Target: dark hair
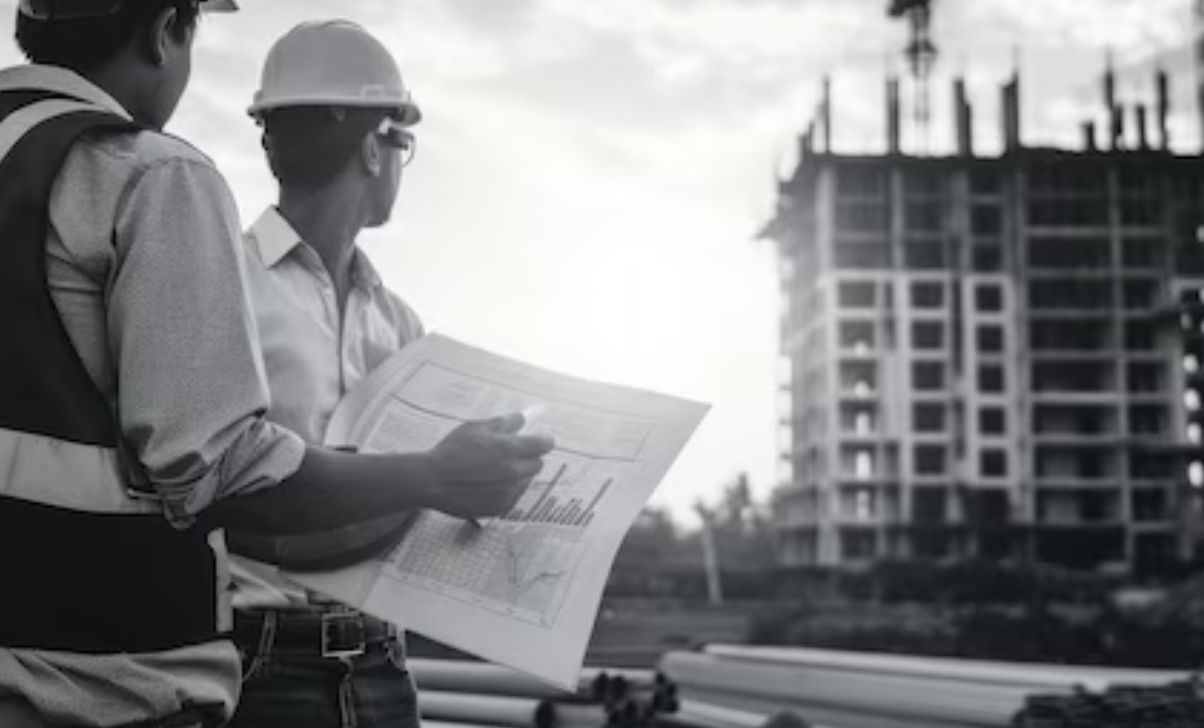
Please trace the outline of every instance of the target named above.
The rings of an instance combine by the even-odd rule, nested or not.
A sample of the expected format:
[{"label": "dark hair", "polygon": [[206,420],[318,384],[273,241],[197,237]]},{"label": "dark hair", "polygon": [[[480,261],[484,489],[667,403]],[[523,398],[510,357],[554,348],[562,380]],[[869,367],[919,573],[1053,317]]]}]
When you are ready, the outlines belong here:
[{"label": "dark hair", "polygon": [[77,71],[88,71],[96,68],[116,55],[119,50],[147,28],[149,24],[167,8],[175,8],[177,15],[170,29],[174,38],[181,41],[195,29],[199,14],[199,6],[196,0],[124,0],[114,12],[105,16],[49,20],[36,20],[18,12],[16,22],[16,40],[21,50],[31,62],[65,67]]},{"label": "dark hair", "polygon": [[273,174],[282,185],[308,189],[320,187],[331,180],[358,152],[365,136],[378,127],[389,112],[384,109],[334,109],[327,107],[287,107],[268,111],[263,118],[265,148]]}]

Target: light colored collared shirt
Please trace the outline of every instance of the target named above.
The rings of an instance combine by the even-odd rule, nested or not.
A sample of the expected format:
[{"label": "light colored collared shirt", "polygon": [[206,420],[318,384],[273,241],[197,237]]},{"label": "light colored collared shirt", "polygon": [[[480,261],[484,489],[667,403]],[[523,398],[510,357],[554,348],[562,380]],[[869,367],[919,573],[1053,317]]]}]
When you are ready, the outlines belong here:
[{"label": "light colored collared shirt", "polygon": [[[266,420],[268,392],[247,293],[237,212],[225,182],[209,159],[182,141],[160,133],[142,132],[81,139],[68,155],[51,193],[47,283],[69,336],[89,374],[115,408],[125,445],[162,499],[165,513],[177,526],[185,526],[217,499],[272,486],[296,472],[306,446],[298,436]],[[48,722],[82,726],[106,726],[154,719],[178,712],[184,704],[201,704],[228,716],[238,695],[241,666],[231,643],[220,641],[153,654],[87,655],[0,648],[0,703],[19,696]],[[42,66],[21,66],[0,71],[0,88],[42,88],[84,98],[128,119],[128,113],[104,91],[69,70]]]},{"label": "light colored collared shirt", "polygon": [[[361,250],[355,249],[351,271],[352,284],[341,319],[334,282],[316,251],[308,245],[274,206],[265,211],[246,234],[247,272],[271,394],[268,418],[299,433],[308,443],[322,444],[330,418],[344,394],[405,345],[424,335],[421,321],[411,308],[384,286],[378,273]],[[235,606],[242,608],[300,606],[308,600],[303,590],[277,576],[275,568],[234,556]]]}]

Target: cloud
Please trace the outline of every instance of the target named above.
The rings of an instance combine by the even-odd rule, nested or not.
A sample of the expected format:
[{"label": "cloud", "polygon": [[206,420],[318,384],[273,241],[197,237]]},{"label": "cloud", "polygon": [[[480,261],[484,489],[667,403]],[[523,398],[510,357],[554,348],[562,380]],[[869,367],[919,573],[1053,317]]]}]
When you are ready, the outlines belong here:
[{"label": "cloud", "polygon": [[942,8],[957,5],[965,14],[967,21],[982,29],[996,28],[1025,44],[1032,42],[1052,46],[1072,46],[1090,48],[1112,47],[1122,54],[1137,53],[1184,42],[1183,31],[1190,21],[1190,3],[1183,0],[1059,0],[1055,2],[1018,2],[1014,0],[977,0],[971,3],[945,3]]}]

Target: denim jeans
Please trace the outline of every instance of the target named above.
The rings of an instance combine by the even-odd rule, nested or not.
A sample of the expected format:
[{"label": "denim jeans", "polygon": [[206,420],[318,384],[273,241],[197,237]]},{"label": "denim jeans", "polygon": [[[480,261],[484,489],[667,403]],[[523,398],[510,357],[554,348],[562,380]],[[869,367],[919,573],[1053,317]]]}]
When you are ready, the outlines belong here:
[{"label": "denim jeans", "polygon": [[379,650],[353,658],[341,659],[272,654],[248,657],[244,665],[243,691],[237,711],[226,728],[419,728],[420,724],[415,684],[404,663],[404,648],[394,641],[383,651]]},{"label": "denim jeans", "polygon": [[[14,696],[0,696],[0,728],[64,728],[61,723],[51,724],[35,713],[30,706],[21,699]],[[160,720],[130,724],[124,728],[205,728],[204,719],[196,711],[186,711],[178,715]]]}]

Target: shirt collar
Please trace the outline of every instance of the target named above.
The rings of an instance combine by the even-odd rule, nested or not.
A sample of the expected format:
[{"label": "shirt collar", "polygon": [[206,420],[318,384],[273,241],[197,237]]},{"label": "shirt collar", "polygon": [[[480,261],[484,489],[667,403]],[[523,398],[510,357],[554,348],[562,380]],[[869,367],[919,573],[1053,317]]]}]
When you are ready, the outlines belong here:
[{"label": "shirt collar", "polygon": [[378,289],[383,283],[378,271],[361,249],[357,246],[354,252],[352,267],[352,276],[355,283],[360,286],[369,289]]},{"label": "shirt collar", "polygon": [[[306,244],[301,236],[275,206],[270,206],[260,216],[250,229],[249,234],[255,239],[259,252],[259,256],[265,267],[273,268],[295,250]],[[365,254],[358,247],[354,250],[351,274],[354,284],[367,288],[375,288],[382,285],[382,280],[377,270]]]},{"label": "shirt collar", "polygon": [[114,114],[128,120],[132,120],[130,113],[115,99],[105,91],[74,71],[61,67],[37,64],[28,64],[0,69],[0,91],[34,89],[50,91],[95,104]]},{"label": "shirt collar", "polygon": [[301,237],[275,206],[266,209],[252,226],[249,232],[255,238],[261,260],[268,269],[274,267],[292,251],[304,242]]}]

